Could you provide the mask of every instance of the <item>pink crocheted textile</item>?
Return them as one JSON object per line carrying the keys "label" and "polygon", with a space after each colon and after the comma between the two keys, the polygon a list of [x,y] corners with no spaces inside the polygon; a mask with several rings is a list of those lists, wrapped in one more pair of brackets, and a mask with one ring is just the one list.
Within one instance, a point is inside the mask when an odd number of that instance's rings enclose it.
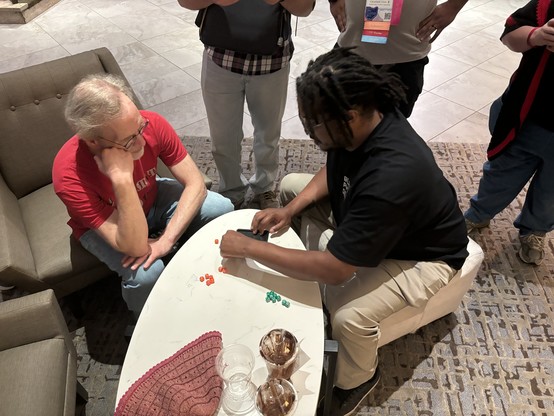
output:
{"label": "pink crocheted textile", "polygon": [[178,415],[197,416],[206,416],[215,414],[218,408],[223,386],[223,381],[216,372],[215,359],[222,347],[222,340],[221,333],[214,331],[204,334],[178,351],[173,355],[155,366],[133,384],[121,398],[117,406],[114,416],[135,416],[139,415],[158,416],[174,416]]}

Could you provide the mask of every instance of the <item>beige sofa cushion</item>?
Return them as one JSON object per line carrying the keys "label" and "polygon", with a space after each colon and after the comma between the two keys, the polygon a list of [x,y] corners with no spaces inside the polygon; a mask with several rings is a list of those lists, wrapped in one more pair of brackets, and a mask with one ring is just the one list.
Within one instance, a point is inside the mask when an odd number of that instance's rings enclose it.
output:
{"label": "beige sofa cushion", "polygon": [[20,209],[26,229],[34,260],[38,278],[50,286],[54,286],[73,275],[84,272],[99,265],[98,260],[84,249],[71,235],[71,229],[67,224],[69,217],[64,205],[54,192],[53,185],[49,184],[19,200]]}
{"label": "beige sofa cushion", "polygon": [[25,345],[0,352],[0,414],[14,416],[27,416],[31,415],[50,416],[59,416],[65,414],[66,391],[69,353],[65,347],[64,339],[51,339]]}

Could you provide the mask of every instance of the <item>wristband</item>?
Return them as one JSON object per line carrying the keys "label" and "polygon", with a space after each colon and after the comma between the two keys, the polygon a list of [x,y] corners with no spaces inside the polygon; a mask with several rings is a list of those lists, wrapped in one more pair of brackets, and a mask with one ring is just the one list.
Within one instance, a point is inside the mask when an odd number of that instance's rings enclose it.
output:
{"label": "wristband", "polygon": [[535,46],[531,44],[531,37],[534,32],[538,29],[540,28],[538,27],[533,27],[528,34],[526,41],[527,45],[531,48],[534,48]]}

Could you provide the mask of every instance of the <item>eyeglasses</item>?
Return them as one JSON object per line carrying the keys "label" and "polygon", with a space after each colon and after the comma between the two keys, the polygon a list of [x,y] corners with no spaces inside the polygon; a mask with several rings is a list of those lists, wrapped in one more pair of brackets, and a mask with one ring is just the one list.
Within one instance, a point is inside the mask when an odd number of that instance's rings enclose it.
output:
{"label": "eyeglasses", "polygon": [[[310,130],[309,126],[308,119],[302,116],[299,116],[300,119],[306,133],[306,134],[310,135]],[[311,126],[311,130],[315,132],[316,129],[320,129],[321,127],[325,125],[325,121],[320,122]]]}
{"label": "eyeglasses", "polygon": [[145,129],[148,125],[149,124],[149,120],[145,118],[144,121],[144,125],[140,126],[136,134],[134,134],[123,144],[113,141],[101,137],[99,138],[103,140],[114,144],[123,149],[127,151],[133,146],[138,137],[138,136],[142,135]]}

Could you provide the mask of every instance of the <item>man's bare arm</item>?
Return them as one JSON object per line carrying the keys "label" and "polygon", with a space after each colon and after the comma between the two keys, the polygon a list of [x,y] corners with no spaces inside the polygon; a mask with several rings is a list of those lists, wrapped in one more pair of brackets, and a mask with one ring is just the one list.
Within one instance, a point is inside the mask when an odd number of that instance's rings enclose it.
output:
{"label": "man's bare arm", "polygon": [[207,195],[207,190],[202,176],[198,168],[189,154],[181,162],[169,168],[174,177],[184,186],[183,192],[178,202],[177,207],[169,223],[160,238],[168,247],[172,247],[178,240],[186,230],[199,211]]}
{"label": "man's bare arm", "polygon": [[140,257],[148,254],[150,249],[148,243],[148,227],[142,206],[140,202],[133,178],[133,160],[131,155],[122,149],[112,148],[107,148],[99,155],[95,156],[95,160],[101,172],[110,179],[114,191],[117,207],[112,214],[96,231],[106,241],[115,249],[129,256]]}
{"label": "man's bare arm", "polygon": [[223,236],[220,248],[223,257],[251,258],[283,274],[299,280],[312,281],[334,285],[341,284],[351,278],[357,268],[338,259],[328,251],[307,251],[283,248],[273,244],[252,239],[234,231],[230,230]]}

